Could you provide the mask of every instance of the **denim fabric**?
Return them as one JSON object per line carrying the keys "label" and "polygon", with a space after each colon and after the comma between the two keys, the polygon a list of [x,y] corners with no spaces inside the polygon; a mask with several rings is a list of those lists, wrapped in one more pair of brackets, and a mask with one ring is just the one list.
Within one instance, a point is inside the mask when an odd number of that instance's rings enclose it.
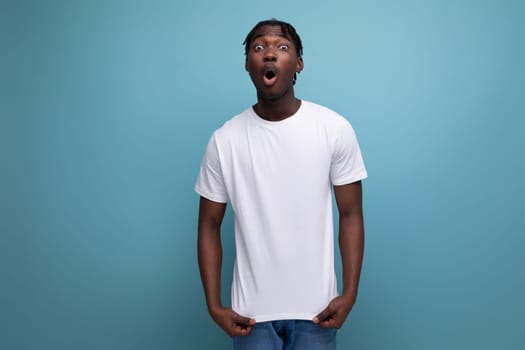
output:
{"label": "denim fabric", "polygon": [[306,320],[283,320],[281,321],[275,321],[263,322],[255,324],[249,336],[245,336],[233,337],[234,349],[237,350],[336,350],[336,329],[324,329],[310,321]]}

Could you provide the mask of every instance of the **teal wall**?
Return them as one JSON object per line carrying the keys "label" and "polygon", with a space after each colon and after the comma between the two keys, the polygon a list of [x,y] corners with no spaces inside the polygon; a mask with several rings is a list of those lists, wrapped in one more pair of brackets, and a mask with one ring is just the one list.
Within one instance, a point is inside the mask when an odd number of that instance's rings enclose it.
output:
{"label": "teal wall", "polygon": [[[363,185],[367,240],[359,301],[338,337],[341,349],[522,349],[525,342],[524,203],[525,55],[525,5],[524,1],[305,1],[3,1],[0,6],[0,163],[2,167],[0,189],[0,349],[112,349],[229,349],[230,341],[207,315],[196,262],[196,222],[198,198],[192,190],[205,145],[214,128],[255,101],[255,92],[245,71],[242,41],[256,21],[274,16],[294,23],[303,39],[305,67],[297,82],[297,96],[326,105],[346,116],[356,128],[370,177]],[[225,254],[224,295],[227,302],[233,256],[231,211],[224,225]]]}

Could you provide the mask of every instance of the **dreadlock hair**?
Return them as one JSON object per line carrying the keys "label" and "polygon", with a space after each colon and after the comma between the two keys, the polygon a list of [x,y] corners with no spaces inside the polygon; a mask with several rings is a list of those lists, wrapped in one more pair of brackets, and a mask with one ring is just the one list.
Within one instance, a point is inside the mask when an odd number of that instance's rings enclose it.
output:
{"label": "dreadlock hair", "polygon": [[[255,25],[251,31],[247,35],[243,43],[245,47],[245,55],[247,58],[253,38],[253,36],[259,27],[267,25],[272,26],[279,26],[283,34],[289,36],[295,48],[298,57],[302,57],[303,51],[302,42],[298,34],[293,26],[289,23],[272,18],[273,19],[261,21]],[[297,73],[294,74],[293,84],[295,84],[297,77]]]}

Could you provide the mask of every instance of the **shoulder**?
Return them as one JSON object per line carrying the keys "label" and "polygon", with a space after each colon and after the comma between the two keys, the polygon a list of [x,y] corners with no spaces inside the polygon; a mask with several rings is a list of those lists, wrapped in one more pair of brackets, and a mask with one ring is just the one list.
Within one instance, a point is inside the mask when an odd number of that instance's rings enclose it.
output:
{"label": "shoulder", "polygon": [[225,122],[222,126],[215,130],[213,134],[213,138],[217,140],[228,140],[237,136],[244,130],[249,120],[251,111],[251,107],[241,112]]}
{"label": "shoulder", "polygon": [[328,128],[333,128],[334,131],[340,128],[346,128],[351,127],[350,122],[344,117],[342,115],[331,109],[322,105],[312,102],[303,100],[305,113],[311,118],[324,125]]}

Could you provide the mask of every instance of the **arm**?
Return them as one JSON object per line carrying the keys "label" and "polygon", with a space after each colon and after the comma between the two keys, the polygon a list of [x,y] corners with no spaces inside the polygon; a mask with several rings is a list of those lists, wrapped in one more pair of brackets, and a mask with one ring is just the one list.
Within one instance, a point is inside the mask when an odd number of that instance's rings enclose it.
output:
{"label": "arm", "polygon": [[220,236],[220,230],[226,207],[226,203],[219,203],[201,197],[199,209],[198,230],[198,257],[199,267],[209,313],[214,320],[229,336],[249,335],[255,321],[239,315],[229,308],[223,307],[221,300],[221,277],[222,255],[222,246]]}
{"label": "arm", "polygon": [[343,277],[343,292],[341,296],[334,298],[322,312],[314,318],[314,322],[325,328],[340,328],[351,310],[356,300],[361,269],[364,247],[364,229],[362,209],[362,189],[361,180],[355,183],[339,186],[334,186],[334,190],[337,206],[339,213],[339,243],[343,269],[342,273]]}

